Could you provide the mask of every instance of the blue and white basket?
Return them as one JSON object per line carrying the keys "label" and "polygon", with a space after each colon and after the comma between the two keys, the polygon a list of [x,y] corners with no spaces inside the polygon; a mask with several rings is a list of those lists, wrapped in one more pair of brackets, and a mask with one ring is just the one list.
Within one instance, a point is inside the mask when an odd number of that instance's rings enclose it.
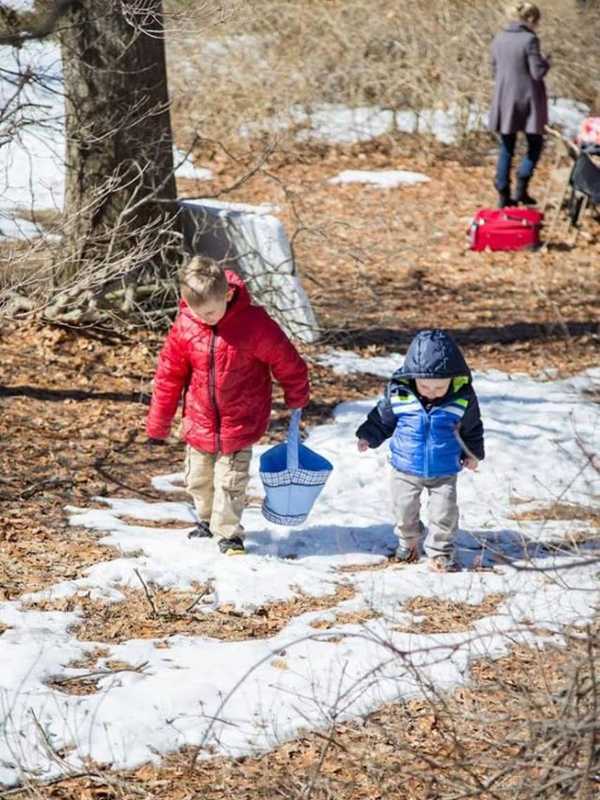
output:
{"label": "blue and white basket", "polygon": [[260,475],[266,494],[262,507],[263,516],[272,523],[288,526],[297,526],[304,522],[333,469],[333,465],[326,459],[299,442],[300,410],[293,410],[289,424],[287,442],[272,447],[260,457]]}

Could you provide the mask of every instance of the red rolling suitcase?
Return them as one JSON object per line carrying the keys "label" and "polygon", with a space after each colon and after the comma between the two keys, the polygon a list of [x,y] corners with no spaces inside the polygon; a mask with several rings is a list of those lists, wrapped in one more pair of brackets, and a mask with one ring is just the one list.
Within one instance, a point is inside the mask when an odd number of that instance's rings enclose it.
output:
{"label": "red rolling suitcase", "polygon": [[543,220],[543,214],[536,209],[524,207],[508,207],[496,209],[480,209],[476,214],[469,228],[470,249],[477,251],[488,249],[495,251],[511,251],[527,249],[534,249],[540,245],[540,231]]}

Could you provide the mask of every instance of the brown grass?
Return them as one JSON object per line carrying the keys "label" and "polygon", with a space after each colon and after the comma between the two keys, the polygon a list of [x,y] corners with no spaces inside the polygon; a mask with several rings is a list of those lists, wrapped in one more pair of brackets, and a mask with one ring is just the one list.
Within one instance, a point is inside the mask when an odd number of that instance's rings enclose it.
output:
{"label": "brown grass", "polygon": [[600,508],[576,504],[560,503],[556,502],[544,507],[512,513],[510,518],[521,521],[540,521],[544,522],[565,520],[566,521],[576,520],[579,522],[583,521],[587,522],[596,529],[600,531]]}
{"label": "brown grass", "polygon": [[591,527],[582,530],[576,529],[566,531],[559,536],[555,542],[549,543],[549,547],[553,545],[558,548],[576,548],[587,543],[594,542],[600,532],[600,508],[578,504],[561,503],[557,502],[541,508],[537,508],[513,513],[510,518],[520,521],[539,521],[543,523],[554,521],[571,521],[579,523],[586,522]]}
{"label": "brown grass", "polygon": [[84,656],[73,660],[66,665],[67,667],[75,669],[92,669],[100,658],[105,658],[109,652],[106,648],[96,648]]}
{"label": "brown grass", "polygon": [[178,530],[183,530],[193,528],[193,523],[189,522],[175,521],[171,519],[159,520],[148,520],[125,515],[122,516],[119,516],[120,521],[125,524],[133,526],[140,526],[146,528],[154,528]]}
{"label": "brown grass", "polygon": [[387,559],[373,564],[350,564],[337,566],[335,571],[342,573],[351,573],[367,571],[381,571],[391,567],[397,567],[397,564],[391,559]]}
{"label": "brown grass", "polygon": [[111,605],[79,595],[63,599],[32,603],[29,607],[49,611],[80,611],[84,618],[72,628],[80,641],[97,641],[119,643],[135,638],[164,638],[175,635],[201,636],[234,641],[273,636],[283,629],[290,619],[307,612],[330,608],[353,596],[354,590],[346,584],[338,584],[335,593],[316,598],[300,593],[288,601],[266,604],[247,614],[235,610],[232,606],[224,605],[209,613],[201,613],[203,597],[210,593],[212,587],[197,585],[193,592],[160,589],[150,584],[147,588],[151,595],[151,603],[142,590],[121,589],[127,599]]}
{"label": "brown grass", "polygon": [[31,210],[24,207],[19,212],[19,217],[26,219],[34,223],[39,225],[48,230],[60,226],[62,219],[62,213],[54,209]]}
{"label": "brown grass", "polygon": [[49,531],[39,520],[14,517],[10,520],[0,518],[0,600],[13,599],[26,592],[40,591],[64,580],[72,580],[80,577],[85,569],[99,562],[111,560],[118,556],[118,551],[114,548],[98,544],[96,536],[91,532],[76,528],[67,528]]}
{"label": "brown grass", "polygon": [[367,609],[363,610],[350,612],[336,612],[333,620],[327,619],[315,620],[309,624],[317,630],[327,630],[339,625],[360,624],[377,618],[381,615],[371,610]]}
{"label": "brown grass", "polygon": [[435,597],[416,597],[404,603],[402,609],[415,615],[425,617],[422,621],[415,623],[409,627],[401,626],[395,626],[394,630],[428,634],[466,631],[471,629],[475,621],[496,613],[498,606],[505,600],[505,595],[500,593],[487,595],[482,603],[476,605],[463,602],[443,600]]}

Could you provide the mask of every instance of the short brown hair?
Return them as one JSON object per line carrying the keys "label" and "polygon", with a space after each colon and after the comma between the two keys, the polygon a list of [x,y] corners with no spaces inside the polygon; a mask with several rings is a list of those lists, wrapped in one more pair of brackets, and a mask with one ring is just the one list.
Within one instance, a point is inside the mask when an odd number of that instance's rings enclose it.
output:
{"label": "short brown hair", "polygon": [[201,256],[194,256],[180,272],[180,281],[181,295],[192,308],[197,307],[213,299],[222,299],[226,294],[228,287],[228,283],[223,266],[213,259]]}

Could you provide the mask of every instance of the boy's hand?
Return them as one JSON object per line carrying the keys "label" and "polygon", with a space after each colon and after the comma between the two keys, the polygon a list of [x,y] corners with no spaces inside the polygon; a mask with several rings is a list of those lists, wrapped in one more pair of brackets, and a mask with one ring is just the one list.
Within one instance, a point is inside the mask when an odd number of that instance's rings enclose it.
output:
{"label": "boy's hand", "polygon": [[360,452],[364,452],[368,450],[369,448],[369,442],[364,439],[358,439],[357,446],[358,451]]}
{"label": "boy's hand", "polygon": [[479,464],[479,460],[471,456],[467,456],[463,461],[463,466],[472,471],[476,471]]}

